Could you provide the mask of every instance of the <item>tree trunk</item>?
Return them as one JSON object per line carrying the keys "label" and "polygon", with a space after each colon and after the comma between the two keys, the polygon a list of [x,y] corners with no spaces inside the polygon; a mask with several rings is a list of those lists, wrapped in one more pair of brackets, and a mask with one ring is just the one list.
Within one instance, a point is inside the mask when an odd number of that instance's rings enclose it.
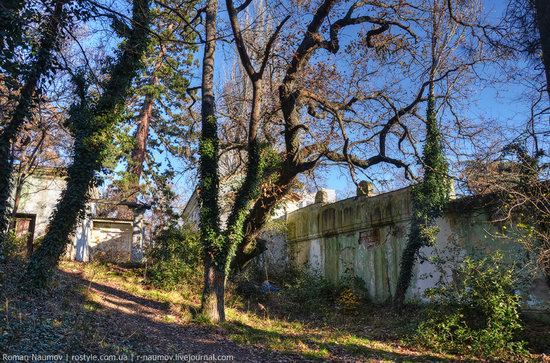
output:
{"label": "tree trunk", "polygon": [[69,242],[69,237],[76,227],[82,215],[85,211],[85,207],[91,181],[94,176],[94,168],[82,167],[94,162],[91,158],[89,153],[80,153],[76,152],[73,164],[69,167],[68,174],[67,187],[64,191],[56,208],[52,216],[51,221],[44,239],[39,247],[31,257],[28,264],[25,279],[27,283],[32,286],[41,287],[47,285],[60,258]]}
{"label": "tree trunk", "polygon": [[13,170],[13,165],[11,162],[11,150],[24,123],[31,115],[33,100],[37,92],[38,83],[42,76],[47,73],[51,66],[52,60],[52,54],[57,42],[62,25],[63,17],[63,6],[69,0],[57,0],[55,4],[54,10],[45,25],[36,59],[24,82],[17,101],[17,105],[9,121],[0,134],[0,260],[2,257],[3,235],[9,226],[9,203],[12,187],[11,178]]}
{"label": "tree trunk", "polygon": [[206,34],[202,73],[201,130],[201,137],[199,149],[200,159],[199,173],[200,177],[199,190],[201,203],[200,212],[200,223],[201,239],[203,246],[205,275],[201,309],[202,313],[215,323],[225,319],[224,306],[225,278],[224,270],[225,264],[224,238],[221,234],[219,225],[220,215],[218,199],[219,189],[218,161],[219,153],[219,141],[217,131],[217,121],[215,111],[214,80],[215,53],[216,43],[216,26],[218,6],[218,0],[208,0],[206,8],[205,26]]}
{"label": "tree trunk", "polygon": [[435,17],[441,10],[435,2],[432,12],[431,61],[429,77],[428,99],[426,113],[426,139],[424,143],[422,159],[424,170],[423,180],[421,184],[413,186],[411,198],[412,202],[412,216],[408,241],[401,257],[399,275],[393,302],[396,309],[401,310],[404,304],[406,293],[410,286],[417,255],[422,247],[433,243],[426,233],[430,227],[435,227],[435,219],[442,215],[443,210],[449,199],[450,186],[447,179],[448,171],[448,165],[443,150],[441,136],[438,128],[434,78],[435,80],[438,71],[439,59],[437,51],[439,39],[439,24]]}
{"label": "tree trunk", "polygon": [[540,37],[542,52],[543,64],[545,69],[546,81],[546,89],[550,100],[550,0],[535,0],[535,6],[537,26],[538,26]]}
{"label": "tree trunk", "polygon": [[[145,98],[139,117],[138,127],[136,131],[135,139],[136,143],[131,155],[133,164],[131,171],[135,176],[138,184],[143,171],[143,163],[145,159],[146,149],[146,143],[148,138],[150,121],[152,115],[154,100],[155,102],[153,95],[148,94]],[[152,76],[152,85],[157,85],[158,81],[157,76]]]}
{"label": "tree trunk", "polygon": [[[130,168],[131,178],[130,196],[128,200],[136,201],[139,190],[139,185],[143,170],[143,164],[145,160],[147,143],[149,131],[150,120],[152,116],[153,107],[155,100],[152,94],[145,95],[145,98],[138,119],[138,127],[135,136],[135,144],[131,156]],[[154,85],[158,84],[158,80],[156,76],[152,76],[152,84]]]}
{"label": "tree trunk", "polygon": [[261,239],[256,238],[253,242],[251,237],[246,236],[241,244],[237,248],[237,250],[231,264],[231,270],[236,273],[244,270],[249,264],[253,259],[259,256],[263,253],[268,250],[266,241]]}
{"label": "tree trunk", "polygon": [[277,204],[290,190],[295,181],[295,177],[298,173],[297,169],[287,164],[282,171],[280,176],[272,187],[273,191],[264,195],[257,199],[248,215],[243,228],[244,237],[237,247],[236,252],[231,264],[231,270],[234,272],[242,271],[248,264],[253,259],[267,250],[267,245],[257,238],[268,220],[272,210]]}
{"label": "tree trunk", "polygon": [[[284,134],[286,151],[284,164],[279,172],[279,177],[272,189],[271,193],[258,198],[258,188],[261,182],[262,172],[257,165],[260,161],[260,150],[256,135],[261,113],[261,100],[262,96],[261,73],[255,73],[246,53],[244,42],[241,37],[237,24],[237,14],[232,7],[232,1],[226,0],[228,11],[242,64],[249,76],[254,88],[250,121],[248,151],[249,155],[247,175],[239,194],[236,205],[239,209],[234,210],[228,224],[234,229],[236,234],[245,236],[236,242],[236,253],[231,263],[232,271],[240,271],[254,258],[266,250],[265,243],[259,243],[257,238],[277,202],[286,195],[298,174],[308,169],[302,167],[299,154],[301,122],[299,92],[296,81],[302,76],[302,72],[318,44],[315,36],[333,7],[337,2],[333,0],[325,0],[318,7],[308,27],[307,33],[295,52],[287,69],[282,83],[279,87],[279,99],[284,120],[285,128]],[[255,200],[253,208],[246,214],[238,211],[248,211],[248,204]]]}
{"label": "tree trunk", "polygon": [[217,268],[210,258],[205,258],[204,267],[204,284],[201,303],[201,312],[213,323],[217,323],[225,321],[225,304],[224,300],[225,286],[225,273]]}
{"label": "tree trunk", "polygon": [[416,256],[423,244],[419,242],[421,240],[420,231],[420,221],[413,219],[411,222],[411,230],[408,238],[408,242],[401,256],[399,275],[394,298],[393,297],[394,308],[399,311],[404,305],[406,293],[410,285],[413,273],[413,269],[416,261]]}
{"label": "tree trunk", "polygon": [[26,175],[21,175],[18,179],[14,195],[14,202],[11,215],[12,215],[12,220],[15,221],[15,217],[17,213],[19,208],[24,181],[26,177]]}
{"label": "tree trunk", "polygon": [[[150,125],[155,101],[155,92],[149,92],[145,97],[143,104],[138,117],[138,127],[135,136],[135,144],[131,156],[131,164],[129,170],[132,175],[131,187],[129,200],[136,201],[139,190],[139,185],[143,170],[143,165],[145,161]],[[157,73],[160,69],[162,65],[164,56],[166,52],[166,47],[162,45],[151,75],[150,87],[156,88],[159,84],[159,80]],[[172,31],[173,26],[171,23],[167,31]]]}
{"label": "tree trunk", "polygon": [[103,93],[94,107],[90,109],[86,107],[76,107],[71,110],[70,123],[73,127],[75,132],[75,145],[74,160],[68,170],[67,186],[60,199],[53,214],[46,236],[37,251],[32,255],[28,265],[25,277],[27,283],[31,286],[42,287],[48,283],[53,271],[65,249],[71,235],[85,211],[89,195],[89,191],[93,184],[96,173],[101,169],[109,141],[108,136],[123,110],[127,93],[138,70],[141,66],[141,58],[147,47],[148,42],[147,31],[149,8],[149,0],[134,0],[132,19],[133,26],[126,41],[121,46],[122,51],[120,57],[111,69],[111,76],[104,89]]}

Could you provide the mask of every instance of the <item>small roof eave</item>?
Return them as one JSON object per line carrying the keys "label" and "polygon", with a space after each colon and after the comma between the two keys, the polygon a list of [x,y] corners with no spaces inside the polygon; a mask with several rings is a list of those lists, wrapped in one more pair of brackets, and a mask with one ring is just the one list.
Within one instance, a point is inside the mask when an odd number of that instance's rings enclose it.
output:
{"label": "small roof eave", "polygon": [[92,221],[95,222],[103,222],[118,223],[129,224],[133,224],[134,221],[132,220],[123,219],[115,218],[105,218],[101,217],[103,218],[92,218]]}

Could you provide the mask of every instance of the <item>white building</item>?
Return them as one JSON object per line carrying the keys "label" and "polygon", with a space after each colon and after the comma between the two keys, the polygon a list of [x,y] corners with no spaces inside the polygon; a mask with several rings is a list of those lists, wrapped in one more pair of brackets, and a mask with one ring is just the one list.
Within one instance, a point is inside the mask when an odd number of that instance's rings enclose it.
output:
{"label": "white building", "polygon": [[[80,261],[89,261],[95,258],[125,262],[141,260],[143,248],[144,234],[143,219],[142,214],[147,207],[136,203],[119,203],[97,199],[98,191],[92,191],[92,197],[96,197],[87,205],[85,217],[77,227],[72,238],[72,243],[67,250],[67,257]],[[32,253],[34,248],[39,244],[42,237],[46,234],[50,218],[63,191],[66,186],[65,173],[63,169],[46,168],[38,169],[31,175],[25,179],[20,195],[19,205],[15,215],[14,228],[17,237],[26,240],[28,254]],[[100,213],[103,205],[114,205],[132,209],[131,218],[116,218]]]}
{"label": "white building", "polygon": [[[322,189],[319,191],[314,193],[306,192],[300,194],[294,193],[284,202],[274,209],[272,216],[272,219],[278,219],[294,211],[312,204],[316,203],[316,196],[322,191],[327,199],[325,202],[332,203],[336,201],[336,192],[332,189]],[[200,209],[198,191],[199,190],[195,189],[185,206],[182,213],[182,217],[185,222],[192,226],[199,226],[200,218]],[[224,224],[229,214],[230,203],[224,200],[221,200],[222,216],[221,214],[222,224]],[[225,188],[222,184],[220,195],[223,196],[227,196],[230,192]]]}

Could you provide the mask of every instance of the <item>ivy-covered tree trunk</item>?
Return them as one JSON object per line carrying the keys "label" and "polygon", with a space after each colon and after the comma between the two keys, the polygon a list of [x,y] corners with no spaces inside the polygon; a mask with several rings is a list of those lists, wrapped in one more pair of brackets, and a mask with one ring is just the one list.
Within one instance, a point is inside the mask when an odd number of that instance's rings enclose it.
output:
{"label": "ivy-covered tree trunk", "polygon": [[448,176],[448,165],[443,150],[441,136],[438,127],[436,113],[433,81],[429,87],[429,96],[427,110],[427,134],[423,152],[424,180],[412,188],[412,216],[408,242],[401,257],[399,276],[394,301],[395,308],[399,309],[403,306],[406,293],[410,285],[417,256],[421,247],[434,245],[438,230],[435,224],[436,219],[442,215],[443,211],[449,200],[450,188],[450,182]]}
{"label": "ivy-covered tree trunk", "polygon": [[205,270],[204,277],[204,286],[201,303],[201,311],[210,321],[216,323],[225,321],[225,302],[224,298],[225,292],[225,283],[226,277],[224,271],[221,271],[215,261],[207,255],[204,260],[204,266]]}
{"label": "ivy-covered tree trunk", "polygon": [[[413,269],[416,261],[417,254],[421,247],[425,245],[425,244],[421,236],[421,231],[426,221],[413,217],[411,220],[411,225],[408,238],[408,242],[402,254],[400,264],[399,276],[394,299],[394,304],[397,309],[401,309],[404,303],[406,293],[410,285],[413,273]],[[413,211],[414,209],[414,200],[413,202]]]}
{"label": "ivy-covered tree trunk", "polygon": [[279,201],[290,191],[294,183],[297,172],[295,168],[289,167],[283,171],[274,183],[273,188],[277,193],[272,192],[257,200],[254,204],[244,224],[245,235],[240,243],[237,247],[235,255],[233,259],[231,269],[236,272],[244,270],[249,263],[255,258],[267,250],[266,243],[258,238],[262,229],[270,218],[271,212]]}
{"label": "ivy-covered tree trunk", "polygon": [[206,34],[202,74],[202,90],[201,113],[202,124],[199,150],[200,158],[200,176],[199,189],[201,205],[200,210],[200,228],[204,257],[204,285],[201,303],[201,311],[212,322],[225,321],[224,301],[225,279],[225,271],[223,250],[224,246],[224,237],[221,233],[219,224],[220,218],[220,213],[218,200],[219,188],[218,161],[219,153],[219,140],[217,132],[217,121],[215,113],[214,77],[216,39],[216,28],[218,5],[218,0],[208,0],[205,12],[206,16],[205,23]]}
{"label": "ivy-covered tree trunk", "polygon": [[0,3],[0,66],[3,70],[3,76],[9,80],[3,79],[7,83],[13,81],[20,69],[16,55],[16,48],[25,44],[25,31],[28,19],[33,17],[27,16],[24,11],[25,7],[25,0],[3,0]]}
{"label": "ivy-covered tree trunk", "polygon": [[435,90],[435,82],[441,55],[438,50],[439,36],[441,30],[438,15],[442,10],[438,3],[434,2],[432,10],[431,59],[431,66],[429,70],[429,84],[426,121],[426,138],[423,149],[422,161],[424,173],[422,182],[414,186],[411,193],[412,207],[412,214],[408,242],[401,256],[399,275],[394,298],[394,307],[399,310],[403,307],[407,291],[410,286],[417,257],[420,249],[424,246],[430,246],[435,244],[439,229],[435,223],[437,218],[441,216],[449,200],[451,187],[448,175],[448,164],[443,150],[442,137],[439,131],[437,117]]}
{"label": "ivy-covered tree trunk", "polygon": [[260,190],[261,180],[264,175],[266,161],[262,157],[261,148],[257,139],[257,132],[256,128],[260,118],[260,94],[261,82],[253,83],[253,90],[252,113],[250,122],[250,126],[248,148],[248,156],[245,179],[239,190],[227,222],[227,239],[224,253],[228,259],[224,262],[228,268],[236,252],[237,248],[242,242],[246,235],[246,220],[250,212],[251,203],[260,196]]}
{"label": "ivy-covered tree trunk", "polygon": [[74,161],[68,169],[67,185],[53,214],[46,236],[37,251],[32,256],[27,267],[26,280],[29,284],[40,287],[47,283],[69,241],[69,236],[75,229],[85,210],[89,195],[90,189],[93,185],[96,173],[100,171],[107,154],[113,128],[122,117],[126,96],[133,80],[141,66],[141,59],[147,47],[148,40],[149,0],[133,0],[132,27],[125,42],[122,43],[118,60],[110,69],[110,78],[105,85],[103,93],[95,105],[90,107],[74,108],[70,118],[70,123],[73,128],[75,139]]}
{"label": "ivy-covered tree trunk", "polygon": [[534,3],[536,14],[536,19],[540,37],[542,52],[543,63],[544,65],[547,84],[546,88],[550,101],[550,1],[546,0],[535,0]]}
{"label": "ivy-covered tree trunk", "polygon": [[69,0],[57,0],[54,4],[54,8],[52,13],[46,23],[42,34],[38,52],[32,66],[26,76],[16,102],[16,106],[9,120],[0,133],[0,260],[3,255],[3,245],[4,233],[8,230],[10,220],[9,203],[12,191],[12,184],[11,180],[13,169],[13,165],[11,159],[11,150],[25,121],[31,117],[31,112],[34,99],[37,93],[39,82],[41,78],[48,74],[52,66],[53,52],[59,39],[64,20],[63,7]]}
{"label": "ivy-covered tree trunk", "polygon": [[42,243],[32,256],[27,267],[25,279],[29,286],[38,287],[46,286],[55,268],[69,241],[69,237],[74,231],[85,210],[85,205],[90,186],[89,180],[93,180],[94,172],[95,157],[86,149],[85,140],[79,140],[75,146],[75,156],[72,164],[68,170],[67,187],[63,192],[54,212],[45,237]]}

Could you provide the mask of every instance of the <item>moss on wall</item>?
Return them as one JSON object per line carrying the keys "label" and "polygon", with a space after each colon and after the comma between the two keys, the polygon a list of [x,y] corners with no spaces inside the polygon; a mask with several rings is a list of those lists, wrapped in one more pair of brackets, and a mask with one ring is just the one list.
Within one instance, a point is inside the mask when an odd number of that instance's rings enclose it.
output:
{"label": "moss on wall", "polygon": [[[289,260],[298,265],[307,265],[331,281],[336,282],[349,274],[363,280],[372,300],[378,303],[389,302],[395,293],[399,273],[400,257],[406,245],[411,213],[411,202],[409,189],[402,189],[397,191],[370,197],[363,196],[351,198],[330,204],[315,204],[290,213],[287,218],[287,239],[289,246]],[[468,208],[456,208],[452,204],[443,217],[436,222],[440,228],[435,247],[423,247],[422,254],[426,256],[442,255],[449,260],[462,258],[467,255],[480,256],[502,250],[508,262],[515,262],[524,265],[528,262],[528,257],[519,244],[510,239],[497,238],[497,234],[499,226],[492,224],[488,213],[481,207],[472,205]],[[406,296],[408,300],[422,300],[425,289],[433,286],[441,276],[434,264],[427,262],[416,263],[411,288]],[[462,203],[457,199],[456,204]]]}

